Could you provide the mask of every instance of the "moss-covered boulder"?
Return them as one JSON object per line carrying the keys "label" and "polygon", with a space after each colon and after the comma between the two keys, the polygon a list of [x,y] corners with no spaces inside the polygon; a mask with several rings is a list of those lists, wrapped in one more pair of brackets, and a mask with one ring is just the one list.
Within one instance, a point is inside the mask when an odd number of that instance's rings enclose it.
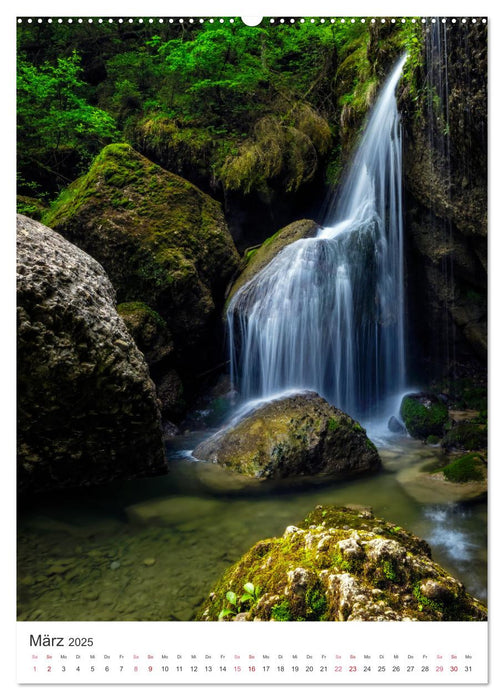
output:
{"label": "moss-covered boulder", "polygon": [[464,586],[432,560],[428,544],[399,526],[373,516],[371,512],[331,506],[318,506],[297,526],[288,526],[283,536],[258,542],[234,565],[225,572],[202,605],[197,615],[198,620],[332,621],[445,620],[449,621],[486,620],[486,607],[466,592]]}
{"label": "moss-covered boulder", "polygon": [[447,480],[457,483],[480,482],[486,481],[487,475],[487,465],[486,461],[482,455],[478,453],[470,453],[451,461],[447,466],[443,468],[442,473]]}
{"label": "moss-covered boulder", "polygon": [[303,392],[263,403],[203,442],[194,450],[193,455],[198,459],[212,462],[239,473],[260,479],[278,479],[296,476],[352,477],[370,474],[379,470],[381,466],[381,460],[375,447],[360,424],[342,411],[333,407],[315,392]]}
{"label": "moss-covered boulder", "polygon": [[245,267],[237,279],[234,283],[228,296],[228,302],[241,287],[250,280],[261,270],[286,246],[298,240],[305,238],[315,237],[320,227],[317,223],[309,219],[303,219],[294,222],[283,228],[267,239],[260,245],[246,252],[244,260]]}
{"label": "moss-covered boulder", "polygon": [[61,195],[44,218],[44,223],[52,227],[91,255],[102,264],[117,291],[118,302],[142,302],[158,313],[167,324],[174,341],[174,366],[183,368],[189,375],[193,375],[195,363],[200,371],[213,360],[211,351],[201,353],[202,344],[210,347],[226,286],[239,264],[239,257],[226,225],[220,205],[186,180],[162,169],[125,144],[113,144],[104,148],[93,162],[87,174],[73,183]]}
{"label": "moss-covered boulder", "polygon": [[425,440],[431,436],[443,436],[446,423],[449,417],[448,409],[445,403],[432,394],[418,393],[406,395],[402,401],[400,411],[402,419],[408,432],[414,437]]}
{"label": "moss-covered boulder", "polygon": [[108,481],[112,479],[163,472],[166,468],[161,438],[160,415],[154,387],[145,361],[116,310],[114,290],[102,267],[95,260],[48,227],[18,214],[17,231],[18,392],[18,485],[21,492],[45,491],[56,488]]}

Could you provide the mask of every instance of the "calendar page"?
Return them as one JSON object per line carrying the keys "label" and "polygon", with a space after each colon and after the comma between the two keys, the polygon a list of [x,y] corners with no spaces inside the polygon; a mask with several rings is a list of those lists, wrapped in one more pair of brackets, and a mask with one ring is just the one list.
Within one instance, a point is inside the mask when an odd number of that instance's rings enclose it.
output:
{"label": "calendar page", "polygon": [[74,685],[475,685],[488,684],[488,588],[487,221],[488,19],[480,13],[444,16],[311,13],[308,6],[270,14],[195,12],[172,8],[132,8],[22,12],[12,21],[16,32],[17,200],[17,598],[17,687]]}

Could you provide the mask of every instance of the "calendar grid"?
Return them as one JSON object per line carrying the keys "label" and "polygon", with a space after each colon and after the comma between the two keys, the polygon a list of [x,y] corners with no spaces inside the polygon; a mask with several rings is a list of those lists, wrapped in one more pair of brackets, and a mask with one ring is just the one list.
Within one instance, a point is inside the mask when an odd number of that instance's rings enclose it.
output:
{"label": "calendar grid", "polygon": [[[287,683],[306,684],[341,684],[392,683],[479,684],[487,682],[487,622],[459,623],[317,623],[269,624],[266,631],[263,625],[212,623],[84,623],[18,623],[18,682],[24,684],[91,683],[183,683],[206,684],[218,683],[261,684]],[[217,633],[220,647],[214,648]],[[399,626],[391,633],[390,624]]]}

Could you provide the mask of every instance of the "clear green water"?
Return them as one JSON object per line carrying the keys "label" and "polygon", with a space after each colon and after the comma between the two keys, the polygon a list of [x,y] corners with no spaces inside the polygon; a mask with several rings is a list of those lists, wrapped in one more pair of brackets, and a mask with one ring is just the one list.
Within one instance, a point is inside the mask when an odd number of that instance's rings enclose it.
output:
{"label": "clear green water", "polygon": [[[256,484],[211,465],[172,453],[168,475],[61,493],[40,505],[33,504],[18,514],[18,620],[189,620],[222,572],[258,540],[282,534],[287,525],[298,523],[316,504],[370,505],[377,516],[399,524],[430,542],[434,559],[461,580],[475,597],[486,600],[486,503],[455,505],[450,490],[440,489],[434,480],[427,490],[421,479],[428,470],[446,461],[439,449],[428,447],[406,437],[379,448],[385,468],[380,475],[344,483],[326,484]],[[202,437],[193,434],[174,443],[171,450],[190,450]]]}

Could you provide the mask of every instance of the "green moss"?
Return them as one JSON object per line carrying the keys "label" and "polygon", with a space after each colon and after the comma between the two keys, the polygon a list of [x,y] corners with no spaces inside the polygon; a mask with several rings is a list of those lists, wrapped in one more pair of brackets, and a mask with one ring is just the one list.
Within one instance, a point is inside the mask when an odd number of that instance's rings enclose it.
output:
{"label": "green moss", "polygon": [[383,563],[382,569],[384,576],[391,581],[396,581],[398,578],[395,568],[392,562],[386,559]]}
{"label": "green moss", "polygon": [[472,378],[465,378],[453,379],[449,378],[433,383],[432,390],[435,393],[443,392],[449,394],[451,406],[455,409],[462,410],[473,410],[486,413],[487,409],[487,384],[486,377],[476,379]]}
{"label": "green moss", "polygon": [[430,436],[442,436],[444,431],[444,426],[448,418],[448,409],[446,405],[434,397],[429,397],[410,395],[412,396],[405,396],[401,404],[401,416],[409,433],[415,437],[426,439]]}
{"label": "green moss", "polygon": [[118,305],[117,308],[118,313],[123,317],[130,316],[145,317],[145,316],[150,318],[159,326],[166,328],[167,324],[158,313],[143,302],[133,301],[131,302],[124,302]]}
{"label": "green moss", "polygon": [[325,620],[328,606],[326,597],[321,589],[320,583],[317,583],[317,585],[308,590],[305,597],[306,607],[306,620]]}
{"label": "green moss", "polygon": [[219,174],[225,188],[247,194],[254,190],[267,196],[274,181],[280,180],[284,192],[295,192],[304,184],[312,180],[316,172],[319,158],[326,153],[331,142],[331,132],[328,123],[314,108],[307,104],[300,103],[284,116],[269,114],[261,118],[255,123],[252,134],[238,145],[236,152],[231,151],[220,168]]}
{"label": "green moss", "polygon": [[339,425],[338,421],[336,419],[331,417],[328,422],[328,426],[327,426],[329,431],[335,431],[338,429]]}
{"label": "green moss", "polygon": [[422,585],[418,582],[413,588],[412,592],[414,596],[418,602],[418,607],[419,611],[423,611],[426,607],[438,612],[442,613],[444,609],[442,604],[429,598],[422,594],[420,586]]}
{"label": "green moss", "polygon": [[343,572],[355,574],[362,570],[362,563],[358,560],[349,558],[347,559],[342,555],[341,551],[337,551],[334,555],[332,560],[332,564],[337,567],[337,569]]}
{"label": "green moss", "polygon": [[465,483],[471,481],[484,481],[484,470],[486,463],[480,454],[469,454],[450,462],[443,470],[444,476],[450,481],[458,483]]}
{"label": "green moss", "polygon": [[280,603],[274,605],[271,610],[271,618],[276,621],[292,621],[293,619],[290,609],[289,601],[285,600]]}

